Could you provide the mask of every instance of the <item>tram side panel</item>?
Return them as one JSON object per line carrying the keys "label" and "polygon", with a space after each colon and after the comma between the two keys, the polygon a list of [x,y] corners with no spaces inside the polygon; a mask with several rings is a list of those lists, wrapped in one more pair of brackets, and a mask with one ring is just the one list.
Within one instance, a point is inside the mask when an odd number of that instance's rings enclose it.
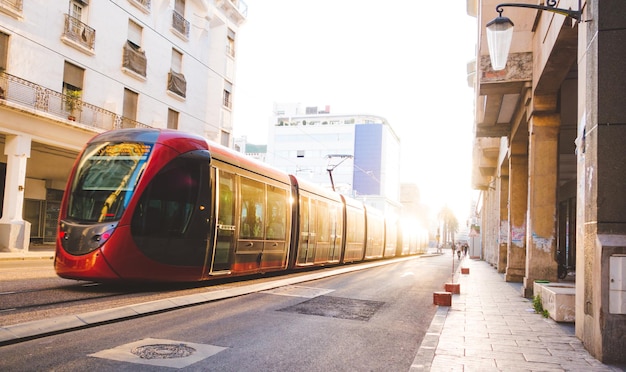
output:
{"label": "tram side panel", "polygon": [[366,234],[367,234],[365,255],[364,259],[367,260],[382,258],[384,253],[385,229],[385,220],[383,215],[376,210],[366,207]]}
{"label": "tram side panel", "polygon": [[291,176],[292,182],[296,187],[297,195],[298,223],[293,225],[297,230],[298,240],[294,248],[296,257],[294,266],[301,267],[316,265],[323,265],[339,263],[342,251],[343,211],[343,204],[339,195],[321,188],[317,187]]}
{"label": "tram side panel", "polygon": [[399,242],[399,236],[398,223],[397,218],[391,217],[385,218],[385,227],[384,225],[385,233],[385,246],[383,254],[384,258],[388,258],[396,256],[397,254]]}
{"label": "tram side panel", "polygon": [[364,260],[366,239],[366,222],[365,209],[363,204],[352,199],[344,198],[345,204],[345,216],[346,220],[345,227],[345,241],[344,256],[342,262],[347,263]]}

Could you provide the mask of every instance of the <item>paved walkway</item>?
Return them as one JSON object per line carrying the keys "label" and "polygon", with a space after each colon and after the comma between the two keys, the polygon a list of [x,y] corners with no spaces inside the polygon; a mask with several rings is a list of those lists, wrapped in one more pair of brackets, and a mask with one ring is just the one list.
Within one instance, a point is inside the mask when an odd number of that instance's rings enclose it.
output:
{"label": "paved walkway", "polygon": [[422,343],[410,371],[584,371],[623,371],[625,366],[611,366],[603,364],[589,354],[574,333],[574,323],[559,323],[534,312],[532,301],[521,297],[521,283],[507,283],[495,269],[484,261],[464,259],[461,266],[469,268],[469,274],[456,276],[455,282],[460,284],[460,294],[452,294],[452,307],[440,306]]}

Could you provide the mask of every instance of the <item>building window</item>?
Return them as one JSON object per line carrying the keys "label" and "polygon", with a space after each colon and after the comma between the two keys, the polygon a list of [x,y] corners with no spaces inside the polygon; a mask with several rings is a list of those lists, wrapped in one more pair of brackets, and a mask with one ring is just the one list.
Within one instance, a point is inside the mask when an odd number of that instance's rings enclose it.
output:
{"label": "building window", "polygon": [[227,54],[232,57],[234,58],[235,56],[235,33],[232,29],[228,29],[227,40]]}
{"label": "building window", "polygon": [[75,120],[82,108],[82,98],[81,100],[83,85],[84,69],[77,66],[66,61],[64,65],[63,80],[63,90],[64,98],[63,102],[65,111],[67,111],[71,120]]}
{"label": "building window", "polygon": [[186,80],[182,72],[182,53],[176,50],[177,49],[172,49],[171,68],[170,72],[168,75],[168,80],[167,89],[172,92],[182,97],[186,97]]}
{"label": "building window", "polygon": [[74,1],[71,2],[70,11],[70,16],[82,22],[83,5],[82,2]]}
{"label": "building window", "polygon": [[223,103],[224,107],[232,108],[232,101],[231,103],[232,97],[231,99],[232,91],[232,85],[230,82],[226,81],[224,82]]}
{"label": "building window", "polygon": [[182,71],[182,57],[183,57],[182,53],[175,49],[172,49],[171,65],[171,69],[175,72],[181,73]]}
{"label": "building window", "polygon": [[0,32],[0,72],[7,70],[8,52],[9,35],[8,35],[4,33]]}
{"label": "building window", "polygon": [[126,88],[124,90],[124,96],[122,126],[124,128],[135,128],[137,123],[136,121],[138,102],[138,93],[132,91]]}
{"label": "building window", "polygon": [[222,131],[220,137],[220,144],[224,146],[229,147],[230,145],[230,135],[228,132]]}
{"label": "building window", "polygon": [[184,17],[185,13],[185,0],[175,0],[172,22],[172,26],[174,30],[175,30],[186,38],[189,38],[190,24]]}
{"label": "building window", "polygon": [[128,35],[127,41],[123,48],[123,62],[122,67],[131,71],[141,76],[146,77],[147,65],[147,59],[145,55],[145,51],[141,48],[143,28],[135,22],[129,19],[128,26]]}
{"label": "building window", "polygon": [[65,17],[65,26],[63,37],[67,40],[78,45],[82,48],[84,48],[92,52],[95,46],[95,30],[83,22],[86,12],[86,8],[87,2],[75,0],[70,2],[70,7],[68,13]]}
{"label": "building window", "polygon": [[129,20],[128,25],[128,35],[127,40],[131,43],[132,43],[138,48],[140,48],[142,44],[142,38],[143,28],[138,24],[132,20]]}
{"label": "building window", "polygon": [[173,110],[168,108],[167,127],[169,129],[178,129],[179,112]]}

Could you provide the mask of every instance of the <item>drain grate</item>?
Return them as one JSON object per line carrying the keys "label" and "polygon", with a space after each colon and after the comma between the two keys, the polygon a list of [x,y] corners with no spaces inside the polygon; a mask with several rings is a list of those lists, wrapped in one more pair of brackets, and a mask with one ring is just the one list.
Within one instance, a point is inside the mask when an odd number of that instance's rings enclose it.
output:
{"label": "drain grate", "polygon": [[138,356],[143,359],[165,359],[184,358],[193,354],[197,350],[184,344],[152,344],[150,345],[143,345],[132,349],[131,353]]}
{"label": "drain grate", "polygon": [[384,302],[327,296],[319,296],[295,305],[284,308],[279,311],[282,311],[303,314],[354,320],[367,321],[384,305]]}

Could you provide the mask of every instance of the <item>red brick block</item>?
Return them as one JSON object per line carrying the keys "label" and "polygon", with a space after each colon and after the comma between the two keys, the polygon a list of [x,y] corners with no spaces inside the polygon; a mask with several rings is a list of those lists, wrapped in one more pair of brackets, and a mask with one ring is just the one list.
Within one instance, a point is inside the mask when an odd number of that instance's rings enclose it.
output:
{"label": "red brick block", "polygon": [[451,306],[452,298],[452,294],[449,292],[434,292],[433,295],[433,301],[434,305],[445,306]]}
{"label": "red brick block", "polygon": [[445,291],[450,292],[454,294],[460,294],[460,283],[446,283],[444,289],[445,287]]}
{"label": "red brick block", "polygon": [[464,274],[468,274],[470,273],[470,269],[468,268],[466,268],[462,267],[461,269],[461,273]]}

